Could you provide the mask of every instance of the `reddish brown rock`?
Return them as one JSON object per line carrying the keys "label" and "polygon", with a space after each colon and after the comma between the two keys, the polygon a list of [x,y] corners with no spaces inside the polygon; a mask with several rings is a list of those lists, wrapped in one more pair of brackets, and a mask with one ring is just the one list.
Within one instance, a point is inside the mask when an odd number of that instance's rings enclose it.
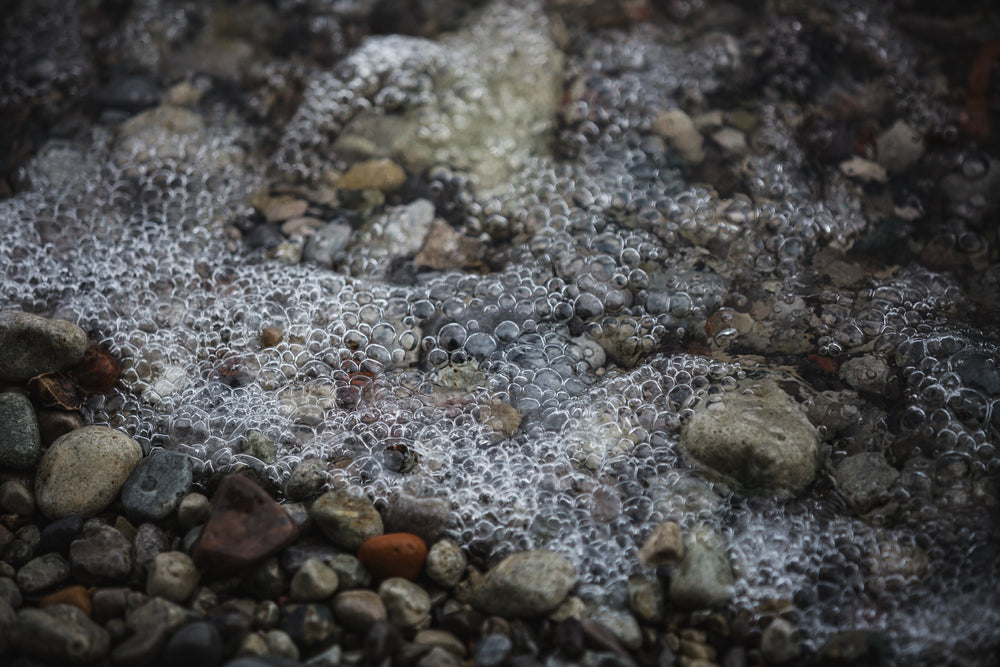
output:
{"label": "reddish brown rock", "polygon": [[94,341],[91,341],[82,361],[70,371],[81,388],[88,394],[102,394],[111,390],[118,381],[121,370],[121,362],[110,350]]}
{"label": "reddish brown rock", "polygon": [[214,495],[212,508],[202,533],[193,550],[193,557],[199,567],[216,572],[248,567],[279,551],[293,542],[298,536],[298,529],[286,510],[252,480],[243,475],[232,475],[225,478]]}
{"label": "reddish brown rock", "polygon": [[382,579],[400,577],[413,581],[421,572],[428,552],[425,542],[418,536],[408,533],[389,533],[369,538],[360,546],[357,557],[375,579]]}
{"label": "reddish brown rock", "polygon": [[90,618],[92,614],[92,608],[90,594],[86,587],[79,585],[74,585],[54,592],[43,597],[39,602],[39,607],[45,607],[60,604],[67,604],[72,605],[80,609]]}

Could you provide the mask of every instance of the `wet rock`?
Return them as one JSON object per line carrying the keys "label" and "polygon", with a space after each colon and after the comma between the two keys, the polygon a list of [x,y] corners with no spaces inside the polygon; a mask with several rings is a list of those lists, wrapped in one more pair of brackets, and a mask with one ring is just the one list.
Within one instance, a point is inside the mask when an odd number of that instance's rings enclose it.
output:
{"label": "wet rock", "polygon": [[839,168],[842,173],[858,181],[883,184],[888,182],[888,176],[885,169],[877,163],[858,156],[855,156],[840,163]]}
{"label": "wet rock", "polygon": [[148,161],[154,156],[159,159],[182,159],[195,152],[197,148],[205,143],[205,127],[201,116],[189,110],[171,106],[159,106],[140,113],[132,117],[120,127],[113,157],[121,163],[131,160]]}
{"label": "wet rock", "polygon": [[298,661],[300,653],[294,642],[286,632],[278,629],[273,629],[265,632],[265,639],[269,652],[272,656],[276,656]]}
{"label": "wet rock", "polygon": [[146,584],[146,593],[153,597],[161,597],[175,602],[182,603],[192,595],[200,580],[200,575],[192,560],[187,554],[177,551],[168,551],[159,554],[153,559],[148,568]]}
{"label": "wet rock", "polygon": [[409,256],[418,252],[431,226],[435,214],[434,205],[426,199],[419,199],[409,204],[388,208],[384,214],[375,220],[370,231],[370,239],[366,239],[365,246],[377,256]]}
{"label": "wet rock", "polygon": [[70,565],[62,555],[50,553],[35,558],[24,564],[17,572],[15,580],[22,592],[31,595],[39,593],[52,588],[66,581],[70,575]]}
{"label": "wet rock", "polygon": [[448,632],[436,629],[430,630],[422,630],[413,637],[413,643],[419,647],[438,647],[459,658],[464,658],[467,654],[467,650],[465,645],[459,638]]}
{"label": "wet rock", "polygon": [[388,622],[378,622],[371,627],[365,636],[364,645],[364,657],[366,662],[370,664],[380,664],[391,657],[403,643],[403,637],[399,630],[392,624]]}
{"label": "wet rock", "polygon": [[168,531],[155,524],[149,523],[143,523],[136,531],[132,540],[134,548],[134,574],[136,579],[140,581],[145,579],[148,566],[157,555],[170,549],[172,536]]}
{"label": "wet rock", "polygon": [[695,539],[688,546],[682,561],[674,572],[670,587],[670,599],[672,603],[687,609],[708,609],[726,604],[733,595],[733,574],[728,558],[722,549]]}
{"label": "wet rock", "polygon": [[795,629],[788,621],[778,618],[771,622],[761,635],[761,652],[764,658],[771,664],[781,664],[792,660],[798,656],[800,652],[798,641],[795,636]]}
{"label": "wet rock", "polygon": [[341,488],[329,491],[318,498],[312,505],[311,512],[316,525],[328,539],[340,548],[356,551],[364,541],[383,532],[382,517],[369,499],[359,493],[353,493],[347,489]]}
{"label": "wet rock", "polygon": [[50,319],[18,311],[2,311],[0,317],[0,381],[20,382],[42,374],[67,368],[81,361],[87,349],[87,337],[83,330],[66,320]]}
{"label": "wet rock", "polygon": [[592,620],[597,621],[609,630],[624,648],[634,651],[639,649],[642,644],[642,634],[640,626],[633,615],[623,611],[605,610],[595,615]]}
{"label": "wet rock", "polygon": [[703,138],[696,128],[691,118],[683,111],[679,109],[671,109],[661,113],[652,121],[651,130],[668,141],[682,159],[692,165],[700,163],[704,159]]}
{"label": "wet rock", "polygon": [[824,667],[851,667],[861,665],[871,665],[876,666],[885,664],[891,655],[891,648],[888,637],[879,633],[873,633],[861,630],[842,631],[832,636],[818,651],[818,664]]}
{"label": "wet rock", "polygon": [[321,646],[327,642],[334,630],[333,616],[328,605],[314,604],[295,604],[288,606],[282,623],[282,628],[292,639],[299,646],[304,650],[309,651]]}
{"label": "wet rock", "polygon": [[146,521],[161,521],[174,512],[180,502],[189,491],[193,480],[193,462],[187,454],[155,448],[135,467],[122,487],[121,500],[128,518],[135,523]]}
{"label": "wet rock", "polygon": [[317,558],[308,558],[296,572],[291,581],[289,594],[291,600],[298,602],[308,602],[324,600],[332,596],[337,589],[339,582],[337,573]]}
{"label": "wet rock", "polygon": [[659,580],[654,577],[638,575],[629,579],[627,588],[629,607],[638,619],[645,623],[655,623],[661,621],[664,617],[666,601],[663,587]]}
{"label": "wet rock", "polygon": [[421,573],[428,552],[426,545],[420,537],[407,533],[387,533],[369,538],[358,548],[358,558],[375,579],[384,579],[394,577],[401,577],[412,581]]}
{"label": "wet rock", "polygon": [[286,482],[284,488],[286,497],[293,500],[303,500],[310,499],[330,480],[326,462],[319,459],[307,459],[299,463]]}
{"label": "wet rock", "polygon": [[889,366],[880,358],[869,356],[864,356],[851,359],[841,364],[838,370],[838,375],[854,389],[880,394],[884,392],[888,384],[891,372]]}
{"label": "wet rock", "polygon": [[638,551],[639,562],[646,566],[657,566],[674,564],[680,561],[683,556],[683,536],[679,525],[672,521],[666,521],[657,525],[648,539]]}
{"label": "wet rock", "polygon": [[901,473],[889,464],[881,453],[870,452],[857,454],[846,458],[834,468],[834,475],[838,489],[854,514],[862,514],[888,500],[891,488]]}
{"label": "wet rock", "polygon": [[354,164],[348,170],[337,182],[337,188],[344,190],[359,190],[372,188],[387,193],[397,190],[402,186],[406,179],[406,173],[401,167],[391,160],[385,158],[365,161]]}
{"label": "wet rock", "polygon": [[819,461],[820,436],[793,399],[786,394],[772,381],[768,380],[753,385],[753,393],[746,394],[739,390],[724,394],[721,401],[700,406],[681,431],[680,445],[686,459],[733,486],[763,493],[782,495],[801,491],[813,481]]}
{"label": "wet rock", "polygon": [[370,574],[356,557],[350,554],[337,554],[329,560],[328,565],[337,573],[340,583],[339,587],[343,590],[361,588],[366,587],[370,584],[371,578]]}
{"label": "wet rock", "polygon": [[435,218],[427,234],[419,251],[414,258],[414,266],[441,270],[448,270],[458,268],[472,268],[482,264],[487,248],[481,241],[462,234],[441,219]]}
{"label": "wet rock", "polygon": [[22,482],[15,480],[10,480],[0,484],[0,513],[11,514],[26,518],[31,516],[35,510],[34,498],[29,488]]}
{"label": "wet rock", "polygon": [[385,532],[409,533],[421,537],[426,544],[431,544],[442,538],[453,519],[449,503],[444,498],[415,495],[404,490],[394,495],[384,513]]}
{"label": "wet rock", "polygon": [[66,434],[54,442],[41,458],[35,477],[35,496],[39,510],[48,518],[55,519],[71,515],[91,516],[103,510],[116,496],[130,473],[142,457],[142,450],[135,441],[120,431],[101,426],[87,426]]}
{"label": "wet rock", "polygon": [[41,608],[47,607],[59,604],[66,604],[74,606],[78,608],[90,618],[92,615],[92,605],[89,591],[86,587],[79,585],[73,585],[53,592],[40,599],[38,605]]}
{"label": "wet rock", "polygon": [[195,562],[201,567],[218,571],[245,568],[259,562],[290,544],[297,538],[299,531],[286,511],[269,495],[254,482],[244,475],[230,475],[225,478],[214,494],[211,513],[192,552]]}
{"label": "wet rock", "polygon": [[386,621],[388,617],[386,609],[379,594],[369,590],[353,590],[338,593],[332,603],[332,610],[338,622],[353,631],[361,633],[365,633],[378,622]]}
{"label": "wet rock", "polygon": [[23,597],[17,584],[12,578],[5,576],[0,577],[0,599],[14,608],[20,607],[23,601]]}
{"label": "wet rock", "polygon": [[326,224],[317,230],[308,240],[303,250],[303,260],[313,263],[325,268],[333,268],[346,256],[344,252],[351,240],[353,233],[352,227],[344,221],[334,221]]}
{"label": "wet rock", "polygon": [[67,555],[71,542],[78,537],[84,526],[84,520],[78,516],[68,516],[50,523],[41,531],[39,548],[40,552],[56,552]]}
{"label": "wet rock", "polygon": [[181,529],[186,530],[191,528],[205,521],[211,510],[211,502],[208,497],[200,493],[195,492],[187,494],[178,505],[176,513],[177,522]]}
{"label": "wet rock", "polygon": [[896,174],[904,172],[919,161],[926,149],[921,135],[903,121],[898,119],[890,128],[879,135],[876,141],[877,146],[878,164],[890,174]]}
{"label": "wet rock", "polygon": [[428,652],[416,663],[417,667],[460,667],[465,664],[461,658],[445,648],[439,646],[435,646]]}
{"label": "wet rock", "polygon": [[424,567],[427,575],[432,581],[445,588],[452,588],[460,582],[465,572],[467,565],[467,558],[459,546],[452,540],[447,538],[437,541],[429,550]]}
{"label": "wet rock", "polygon": [[503,634],[492,634],[485,637],[477,644],[474,656],[474,667],[498,667],[504,663],[511,654],[513,647],[511,639]]}
{"label": "wet rock", "polygon": [[162,627],[170,631],[177,629],[191,619],[192,613],[180,605],[163,598],[151,598],[137,606],[127,608],[125,616],[126,627],[134,632],[138,632],[145,629]]}
{"label": "wet rock", "polygon": [[557,608],[563,601],[576,582],[575,567],[564,557],[551,551],[528,551],[509,556],[492,569],[474,586],[470,593],[470,601],[478,610],[508,618],[529,618],[543,615]]}
{"label": "wet rock", "polygon": [[164,626],[150,626],[141,628],[131,634],[124,640],[114,646],[110,655],[112,663],[117,666],[126,667],[140,667],[155,663],[159,658],[172,630]]}
{"label": "wet rock", "polygon": [[183,626],[173,634],[167,642],[160,657],[161,664],[182,665],[189,667],[215,667],[221,663],[224,655],[224,649],[222,639],[217,629],[211,622],[197,621]]}
{"label": "wet rock", "polygon": [[118,530],[95,519],[87,522],[81,535],[70,544],[69,557],[74,575],[84,583],[97,583],[125,581],[133,567],[132,543]]}
{"label": "wet rock", "polygon": [[60,437],[85,425],[82,415],[77,411],[68,412],[60,409],[36,408],[35,412],[38,422],[38,427],[41,438],[42,446],[48,446]]}
{"label": "wet rock", "polygon": [[28,608],[18,611],[15,636],[17,648],[29,656],[64,664],[95,662],[108,654],[110,647],[110,637],[106,631],[87,617],[79,608],[69,605],[55,605],[44,609]]}
{"label": "wet rock", "polygon": [[0,467],[24,470],[33,469],[37,464],[41,456],[41,440],[39,428],[31,402],[22,394],[10,392],[0,393],[0,440],[3,444],[0,448]]}
{"label": "wet rock", "polygon": [[3,552],[3,561],[15,567],[25,564],[37,554],[40,543],[40,531],[37,525],[29,524],[17,530],[9,544]]}
{"label": "wet rock", "polygon": [[392,578],[384,580],[377,591],[385,607],[389,622],[400,628],[413,628],[423,625],[428,621],[431,608],[431,601],[426,591],[416,584],[401,578]]}

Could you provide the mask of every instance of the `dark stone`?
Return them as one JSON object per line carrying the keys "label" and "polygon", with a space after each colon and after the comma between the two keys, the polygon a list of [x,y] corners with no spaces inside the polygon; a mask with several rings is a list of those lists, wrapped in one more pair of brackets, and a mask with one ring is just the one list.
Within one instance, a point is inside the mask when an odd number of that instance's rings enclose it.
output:
{"label": "dark stone", "polygon": [[280,555],[280,564],[285,571],[296,572],[308,558],[317,558],[326,564],[330,563],[339,552],[336,548],[327,543],[300,541],[286,548]]}
{"label": "dark stone", "polygon": [[16,574],[16,581],[22,592],[29,595],[40,593],[53,588],[57,585],[63,583],[69,578],[70,570],[69,564],[61,554],[49,553],[35,558],[21,567]]}
{"label": "dark stone", "polygon": [[146,521],[161,521],[174,512],[183,497],[189,492],[193,479],[193,463],[189,456],[181,452],[153,449],[132,471],[122,487],[121,499],[127,517],[134,523]]}
{"label": "dark stone", "polygon": [[225,602],[211,609],[206,616],[206,620],[211,622],[216,628],[220,635],[226,655],[232,654],[250,631],[254,623],[256,606],[252,600],[246,599],[233,599]]}
{"label": "dark stone", "polygon": [[137,580],[144,581],[146,576],[147,567],[159,553],[171,550],[171,536],[167,531],[153,523],[143,523],[138,527],[134,540],[134,560],[133,573]]}
{"label": "dark stone", "polygon": [[111,654],[111,660],[116,667],[145,667],[156,664],[157,659],[170,634],[170,628],[162,625],[153,625],[140,628],[133,634],[112,649]]}
{"label": "dark stone", "polygon": [[94,620],[102,624],[113,618],[120,618],[124,616],[127,603],[132,590],[127,587],[102,587],[94,590],[91,594],[92,613]]}
{"label": "dark stone", "polygon": [[31,402],[22,394],[11,392],[0,393],[0,457],[0,467],[24,470],[34,469],[41,456],[41,441],[38,423]]}
{"label": "dark stone", "polygon": [[366,664],[378,665],[385,660],[390,659],[403,643],[403,639],[399,630],[393,625],[385,621],[381,621],[374,624],[369,630],[365,637],[363,651]]}
{"label": "dark stone", "polygon": [[889,639],[886,635],[859,630],[852,630],[838,633],[831,637],[821,648],[818,655],[818,663],[824,667],[880,667],[888,663],[892,653]]}
{"label": "dark stone", "polygon": [[193,558],[200,567],[214,572],[230,572],[234,569],[242,569],[259,562],[292,543],[298,536],[298,529],[287,512],[259,486],[244,475],[230,475],[221,482],[214,496],[212,509],[200,537],[193,550]]}
{"label": "dark stone", "polygon": [[56,520],[50,523],[42,529],[40,534],[39,551],[43,553],[56,552],[64,555],[68,552],[71,542],[79,536],[83,528],[84,520],[78,516],[68,516]]}
{"label": "dark stone", "polygon": [[658,654],[657,657],[656,667],[672,667],[676,662],[676,656],[672,649],[664,642],[661,649]]}
{"label": "dark stone", "polygon": [[479,629],[483,622],[484,618],[482,613],[471,609],[469,610],[460,610],[443,615],[440,619],[438,625],[439,629],[449,632],[459,638],[466,641],[472,639],[477,638],[479,634]]}
{"label": "dark stone", "polygon": [[560,622],[556,625],[554,637],[556,645],[563,654],[571,659],[576,659],[583,655],[585,648],[585,635],[580,621],[576,618],[570,617]]}
{"label": "dark stone", "polygon": [[95,102],[106,108],[125,111],[133,113],[155,106],[159,103],[161,95],[159,87],[149,78],[139,75],[127,74],[114,77],[98,90],[95,96]]}
{"label": "dark stone", "polygon": [[182,665],[186,667],[215,667],[221,663],[223,658],[223,644],[221,636],[218,630],[213,624],[202,621],[196,621],[181,628],[169,639],[161,656],[161,663],[165,665]]}
{"label": "dark stone", "polygon": [[244,578],[242,589],[248,594],[260,600],[269,599],[275,599],[287,592],[288,588],[288,577],[280,565],[278,557],[271,557],[256,566]]}
{"label": "dark stone", "polygon": [[16,532],[13,540],[4,551],[2,560],[16,567],[19,567],[35,557],[39,550],[40,540],[40,531],[38,527],[34,525],[28,525],[23,527]]}
{"label": "dark stone", "polygon": [[403,532],[415,534],[431,545],[443,537],[452,520],[450,505],[444,499],[435,497],[420,497],[401,491],[391,501],[383,514],[384,528],[385,533]]}
{"label": "dark stone", "polygon": [[225,663],[224,667],[301,667],[302,663],[288,658],[273,656],[253,656],[238,658]]}
{"label": "dark stone", "polygon": [[14,640],[14,631],[17,618],[16,613],[12,605],[4,599],[0,597],[0,656],[6,654]]}
{"label": "dark stone", "polygon": [[632,659],[627,650],[621,645],[614,633],[601,623],[592,619],[585,619],[580,622],[585,638],[586,645],[593,650],[604,652],[610,652],[628,660]]}
{"label": "dark stone", "polygon": [[492,634],[481,640],[477,645],[474,657],[474,667],[498,667],[504,663],[510,655],[513,647],[513,644],[510,638],[501,634]]}
{"label": "dark stone", "polygon": [[307,651],[313,650],[323,646],[331,637],[334,627],[332,612],[328,605],[316,604],[297,604],[286,607],[282,627],[285,631],[299,647]]}
{"label": "dark stone", "polygon": [[749,662],[746,650],[742,647],[731,647],[724,655],[722,663],[722,667],[748,667]]}
{"label": "dark stone", "polygon": [[69,411],[47,408],[36,408],[35,412],[38,422],[38,426],[42,445],[47,446],[63,435],[85,425],[82,415],[77,411]]}
{"label": "dark stone", "polygon": [[80,537],[70,543],[69,556],[73,573],[83,584],[88,585],[124,581],[128,578],[132,568],[132,544],[120,531],[97,520],[90,520],[86,524]]}
{"label": "dark stone", "polygon": [[542,667],[542,663],[532,656],[528,655],[519,655],[511,658],[506,662],[506,667]]}
{"label": "dark stone", "polygon": [[18,611],[15,633],[17,647],[25,654],[58,664],[95,662],[107,655],[110,648],[110,636],[104,629],[89,619],[82,610],[70,605],[55,605],[44,609],[26,608]]}
{"label": "dark stone", "polygon": [[244,239],[249,247],[257,249],[271,249],[278,246],[286,240],[281,231],[279,226],[275,224],[258,224],[251,228],[246,234]]}

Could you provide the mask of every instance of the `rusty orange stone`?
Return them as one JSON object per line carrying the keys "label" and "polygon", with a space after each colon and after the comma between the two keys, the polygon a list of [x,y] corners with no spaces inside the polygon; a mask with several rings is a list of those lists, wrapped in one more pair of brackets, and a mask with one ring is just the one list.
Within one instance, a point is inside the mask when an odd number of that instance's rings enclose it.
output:
{"label": "rusty orange stone", "polygon": [[39,607],[45,607],[60,604],[67,604],[72,605],[80,609],[90,618],[92,614],[92,607],[89,590],[82,585],[75,585],[54,592],[43,597],[39,602]]}
{"label": "rusty orange stone", "polygon": [[369,538],[361,545],[357,557],[375,579],[382,579],[400,577],[413,581],[421,572],[428,552],[425,542],[416,535],[408,533],[389,533]]}
{"label": "rusty orange stone", "polygon": [[81,388],[88,394],[102,394],[111,390],[118,381],[121,371],[121,362],[110,350],[94,341],[91,341],[82,361],[70,371]]}

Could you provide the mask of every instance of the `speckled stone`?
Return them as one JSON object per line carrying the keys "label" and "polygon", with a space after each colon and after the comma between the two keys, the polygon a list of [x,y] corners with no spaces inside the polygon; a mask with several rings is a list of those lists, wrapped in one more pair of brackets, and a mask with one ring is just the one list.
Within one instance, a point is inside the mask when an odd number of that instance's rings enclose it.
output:
{"label": "speckled stone", "polygon": [[407,580],[398,577],[384,580],[379,587],[379,595],[386,609],[389,621],[394,625],[401,628],[412,628],[417,627],[426,622],[429,618],[431,602],[427,593],[422,587]]}
{"label": "speckled stone", "polygon": [[70,432],[56,440],[40,459],[35,478],[35,495],[38,508],[47,518],[54,519],[71,515],[91,516],[101,511],[114,500],[125,481],[142,456],[141,448],[134,440],[117,430],[101,426],[87,426]]}
{"label": "speckled stone", "polygon": [[86,351],[87,339],[85,332],[73,323],[63,320],[46,318],[18,311],[0,311],[0,380],[16,382],[23,381],[44,373],[64,369],[81,361]]}
{"label": "speckled stone", "polygon": [[15,580],[22,591],[27,594],[35,594],[52,588],[66,581],[70,575],[70,565],[63,556],[53,553],[48,553],[33,559],[25,564],[18,570]]}
{"label": "speckled stone", "polygon": [[324,493],[313,503],[311,512],[316,525],[328,539],[340,548],[356,551],[364,541],[383,532],[382,517],[367,496],[352,494],[345,489],[336,489]]}
{"label": "speckled stone", "polygon": [[452,540],[447,538],[438,541],[431,548],[428,553],[424,568],[428,577],[437,584],[446,588],[452,588],[458,584],[465,572],[467,565],[467,558],[459,546]]}
{"label": "speckled stone", "polygon": [[308,602],[324,600],[333,595],[339,584],[337,573],[320,560],[316,558],[308,558],[296,572],[291,581],[289,595],[292,600],[298,602]]}
{"label": "speckled stone", "polygon": [[189,491],[193,480],[193,460],[185,453],[158,449],[154,449],[134,468],[121,489],[121,500],[129,520],[138,523],[144,521],[161,521],[174,512],[180,502]]}
{"label": "speckled stone", "polygon": [[510,555],[489,571],[470,591],[470,602],[479,610],[506,618],[527,618],[541,616],[557,608],[563,601],[576,582],[575,567],[564,557],[551,551],[529,551]]}
{"label": "speckled stone", "polygon": [[41,456],[41,443],[39,427],[31,402],[22,394],[11,392],[0,393],[0,467],[19,469],[33,469],[37,464]]}
{"label": "speckled stone", "polygon": [[175,551],[167,551],[157,555],[148,567],[146,586],[146,594],[155,597],[162,597],[172,601],[180,603],[186,600],[192,595],[200,580],[200,574],[189,556],[183,552]]}

